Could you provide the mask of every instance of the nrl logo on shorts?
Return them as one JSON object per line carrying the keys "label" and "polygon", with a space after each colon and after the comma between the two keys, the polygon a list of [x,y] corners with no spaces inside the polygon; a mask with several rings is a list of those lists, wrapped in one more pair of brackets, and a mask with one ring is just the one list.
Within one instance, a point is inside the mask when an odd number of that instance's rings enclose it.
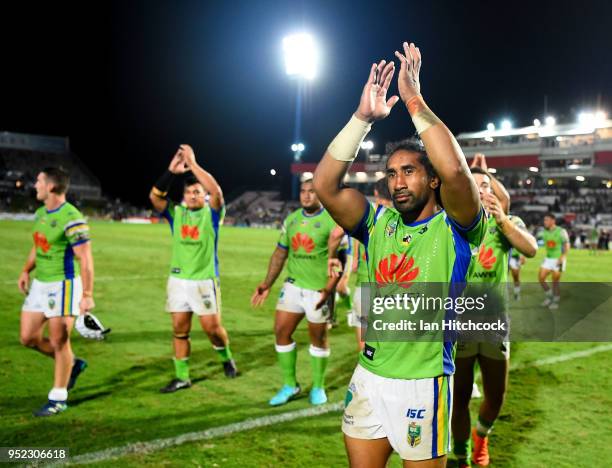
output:
{"label": "nrl logo on shorts", "polygon": [[213,303],[209,300],[208,299],[204,300],[204,305],[207,309],[211,308],[212,304]]}
{"label": "nrl logo on shorts", "polygon": [[50,297],[48,301],[48,305],[50,309],[54,309],[56,303],[53,297]]}
{"label": "nrl logo on shorts", "polygon": [[388,224],[385,229],[386,235],[387,237],[391,237],[395,232],[397,227],[397,222],[393,222],[393,223]]}
{"label": "nrl logo on shorts", "polygon": [[408,432],[407,439],[410,446],[414,448],[420,444],[421,440],[421,426],[416,424],[415,422],[411,422],[408,427]]}

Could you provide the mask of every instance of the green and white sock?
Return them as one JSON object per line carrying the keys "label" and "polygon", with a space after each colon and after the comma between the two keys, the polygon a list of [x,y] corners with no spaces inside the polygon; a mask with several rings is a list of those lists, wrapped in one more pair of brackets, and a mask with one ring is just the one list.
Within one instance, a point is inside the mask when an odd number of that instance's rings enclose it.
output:
{"label": "green and white sock", "polygon": [[491,431],[493,426],[493,422],[486,421],[481,417],[479,416],[476,427],[476,431],[479,436],[484,437],[488,436]]}
{"label": "green and white sock", "polygon": [[275,347],[277,353],[277,357],[279,365],[280,366],[283,379],[283,384],[293,387],[297,387],[296,374],[296,368],[297,354],[296,343],[294,342],[288,345],[280,345],[276,344]]}
{"label": "green and white sock", "polygon": [[325,372],[329,360],[330,350],[328,349],[320,348],[310,344],[309,352],[311,356],[311,360],[313,383],[313,388],[324,388]]}
{"label": "green and white sock", "polygon": [[228,361],[232,359],[232,354],[228,343],[225,347],[220,347],[213,345],[214,350],[217,352],[222,362],[224,362]]}
{"label": "green and white sock", "polygon": [[182,381],[190,381],[189,374],[189,366],[188,362],[190,357],[184,358],[174,358],[174,362],[176,378]]}

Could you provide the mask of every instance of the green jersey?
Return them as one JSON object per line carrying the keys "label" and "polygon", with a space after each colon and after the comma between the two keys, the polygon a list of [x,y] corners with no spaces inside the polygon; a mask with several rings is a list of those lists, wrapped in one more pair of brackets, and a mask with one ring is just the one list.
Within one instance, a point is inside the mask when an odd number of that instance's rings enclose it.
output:
{"label": "green jersey", "polygon": [[[476,252],[474,260],[471,264],[468,275],[469,282],[500,283],[507,283],[508,275],[508,267],[509,253],[512,247],[497,224],[494,217],[490,216],[488,219],[484,238],[481,245]],[[526,228],[524,223],[518,216],[508,216],[509,220],[521,228]],[[514,249],[517,258],[520,254]]]}
{"label": "green jersey", "polygon": [[287,216],[283,223],[282,231],[277,245],[281,248],[288,250],[287,270],[290,280],[298,287],[313,290],[319,290],[325,288],[328,280],[327,271],[328,249],[328,238],[336,225],[327,211],[322,208],[313,215],[307,215],[303,209],[297,210]]}
{"label": "green jersey", "polygon": [[56,209],[49,211],[42,205],[35,213],[35,223],[33,231],[33,238],[36,249],[36,277],[39,281],[48,282],[61,281],[78,277],[80,272],[79,263],[75,261],[73,247],[77,246],[89,241],[89,227],[79,210],[69,203],[66,202]]}
{"label": "green jersey", "polygon": [[[412,283],[445,283],[450,290],[452,283],[465,283],[471,257],[471,249],[480,245],[486,229],[486,218],[481,211],[470,227],[463,228],[446,215],[444,209],[424,220],[409,224],[404,223],[400,214],[394,209],[368,205],[366,213],[352,235],[363,243],[366,249],[370,282],[375,282],[380,286],[387,284],[408,286]],[[360,365],[372,372],[383,377],[406,379],[419,379],[454,374],[454,342],[434,341],[372,341],[368,338],[359,360]]]}
{"label": "green jersey", "polygon": [[562,256],[562,247],[564,243],[569,242],[568,234],[567,234],[566,230],[556,225],[552,230],[544,229],[541,235],[546,249],[546,258],[550,258],[557,259]]}
{"label": "green jersey", "polygon": [[220,210],[216,210],[207,205],[197,210],[191,210],[182,205],[173,206],[169,203],[167,208],[162,214],[169,222],[173,237],[170,275],[177,278],[193,280],[201,280],[218,278],[219,274],[218,257],[217,251],[219,228],[225,213],[225,209],[223,205]]}

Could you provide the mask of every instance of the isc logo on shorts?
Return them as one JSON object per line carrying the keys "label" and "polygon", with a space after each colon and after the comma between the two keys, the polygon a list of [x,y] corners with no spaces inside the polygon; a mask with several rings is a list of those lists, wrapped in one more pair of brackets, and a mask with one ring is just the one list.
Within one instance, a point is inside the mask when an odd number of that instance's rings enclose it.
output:
{"label": "isc logo on shorts", "polygon": [[411,419],[424,419],[424,413],[427,411],[424,409],[408,409],[406,416],[407,417]]}

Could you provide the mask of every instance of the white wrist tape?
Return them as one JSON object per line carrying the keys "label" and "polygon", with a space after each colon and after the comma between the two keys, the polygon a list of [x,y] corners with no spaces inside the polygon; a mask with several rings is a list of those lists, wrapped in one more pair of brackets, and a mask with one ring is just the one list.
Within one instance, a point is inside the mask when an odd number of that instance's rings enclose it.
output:
{"label": "white wrist tape", "polygon": [[423,100],[422,96],[418,95],[410,99],[407,104],[408,110],[411,116],[414,125],[419,135],[432,126],[442,122],[429,108],[428,108]]}
{"label": "white wrist tape", "polygon": [[329,146],[328,150],[332,157],[338,161],[351,162],[355,159],[359,150],[361,144],[371,129],[372,124],[361,120],[353,115],[346,125],[334,139]]}

